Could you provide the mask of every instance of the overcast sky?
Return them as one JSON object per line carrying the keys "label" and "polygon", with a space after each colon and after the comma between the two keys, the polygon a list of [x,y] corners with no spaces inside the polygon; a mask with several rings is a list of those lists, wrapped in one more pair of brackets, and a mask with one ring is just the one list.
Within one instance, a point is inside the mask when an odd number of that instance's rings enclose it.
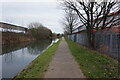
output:
{"label": "overcast sky", "polygon": [[63,28],[60,22],[61,22],[63,15],[63,10],[61,10],[57,1],[55,0],[28,0],[30,1],[26,0],[2,0],[4,1],[0,1],[1,4],[2,2],[2,5],[0,4],[1,5],[0,14],[2,17],[2,19],[0,16],[0,21],[2,21],[15,24],[17,25],[21,25],[27,27],[29,23],[34,22],[39,22],[43,24],[45,26],[51,29],[53,31],[51,32],[61,33],[63,32]]}

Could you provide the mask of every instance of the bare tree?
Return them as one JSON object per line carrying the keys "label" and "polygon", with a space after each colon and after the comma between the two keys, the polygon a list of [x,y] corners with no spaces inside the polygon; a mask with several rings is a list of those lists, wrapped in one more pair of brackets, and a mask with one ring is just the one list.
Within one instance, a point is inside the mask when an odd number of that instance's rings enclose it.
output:
{"label": "bare tree", "polygon": [[81,23],[82,21],[82,24],[86,27],[88,39],[90,48],[94,49],[94,42],[95,40],[93,28],[97,28],[97,30],[99,26],[102,26],[102,28],[108,27],[106,26],[108,25],[112,26],[115,18],[114,17],[112,18],[108,21],[107,19],[109,15],[109,14],[114,6],[116,5],[116,2],[114,2],[111,0],[109,0],[109,2],[106,1],[106,3],[104,0],[99,2],[95,2],[95,0],[63,0],[63,7],[65,10],[69,10],[69,9],[73,10],[78,16]]}
{"label": "bare tree", "polygon": [[36,22],[32,22],[34,23],[31,23],[28,25],[29,29],[29,33],[35,38],[39,40],[40,39],[45,39],[53,37],[52,36],[52,31],[46,27],[41,24],[42,23]]}
{"label": "bare tree", "polygon": [[27,26],[31,29],[32,28],[36,28],[37,29],[39,27],[44,27],[41,23],[37,22],[33,22],[31,23]]}
{"label": "bare tree", "polygon": [[64,26],[64,31],[70,34],[72,34],[74,29],[77,27],[78,27],[78,17],[75,13],[74,14],[72,10],[69,10],[65,11],[65,16],[63,20],[64,20],[63,24],[65,27]]}

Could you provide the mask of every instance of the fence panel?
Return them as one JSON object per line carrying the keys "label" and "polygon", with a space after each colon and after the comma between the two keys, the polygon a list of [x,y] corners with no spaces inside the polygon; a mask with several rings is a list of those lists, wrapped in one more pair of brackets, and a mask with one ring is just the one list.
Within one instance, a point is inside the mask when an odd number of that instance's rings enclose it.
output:
{"label": "fence panel", "polygon": [[[107,55],[111,56],[111,57],[119,59],[120,57],[120,51],[119,53],[120,49],[120,34],[116,34],[116,33],[109,30],[109,32],[104,32],[106,31],[102,30],[98,32],[95,32],[95,46],[96,50]],[[81,32],[79,33],[68,35],[68,38],[73,41],[85,46],[88,46],[88,42],[87,33],[85,32]]]}

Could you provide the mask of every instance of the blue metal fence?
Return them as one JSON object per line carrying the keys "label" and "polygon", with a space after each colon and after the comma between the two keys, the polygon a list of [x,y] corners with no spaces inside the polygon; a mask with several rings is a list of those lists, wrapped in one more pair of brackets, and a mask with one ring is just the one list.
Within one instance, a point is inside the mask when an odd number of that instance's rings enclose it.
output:
{"label": "blue metal fence", "polygon": [[[100,32],[95,32],[95,46],[96,50],[100,52],[110,56],[114,58],[120,59],[120,34],[117,33],[120,33],[120,31],[119,30],[115,31],[114,31],[110,29],[108,32],[107,32],[103,30],[99,31]],[[75,33],[70,35],[68,35],[68,38],[73,41],[85,46],[88,46],[87,34],[88,33],[84,31],[84,32]]]}

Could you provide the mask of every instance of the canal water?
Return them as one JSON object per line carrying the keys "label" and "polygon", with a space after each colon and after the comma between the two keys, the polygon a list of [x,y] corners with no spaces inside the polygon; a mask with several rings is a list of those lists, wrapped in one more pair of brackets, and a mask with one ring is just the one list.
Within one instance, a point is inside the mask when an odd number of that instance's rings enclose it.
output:
{"label": "canal water", "polygon": [[20,44],[4,45],[2,47],[2,53],[0,55],[0,62],[2,62],[2,66],[0,66],[0,70],[2,70],[2,78],[12,78],[25,68],[26,66],[30,64],[30,62],[34,60],[37,56],[44,52],[49,46],[58,41],[58,39],[54,40],[43,40],[31,42],[27,42]]}

